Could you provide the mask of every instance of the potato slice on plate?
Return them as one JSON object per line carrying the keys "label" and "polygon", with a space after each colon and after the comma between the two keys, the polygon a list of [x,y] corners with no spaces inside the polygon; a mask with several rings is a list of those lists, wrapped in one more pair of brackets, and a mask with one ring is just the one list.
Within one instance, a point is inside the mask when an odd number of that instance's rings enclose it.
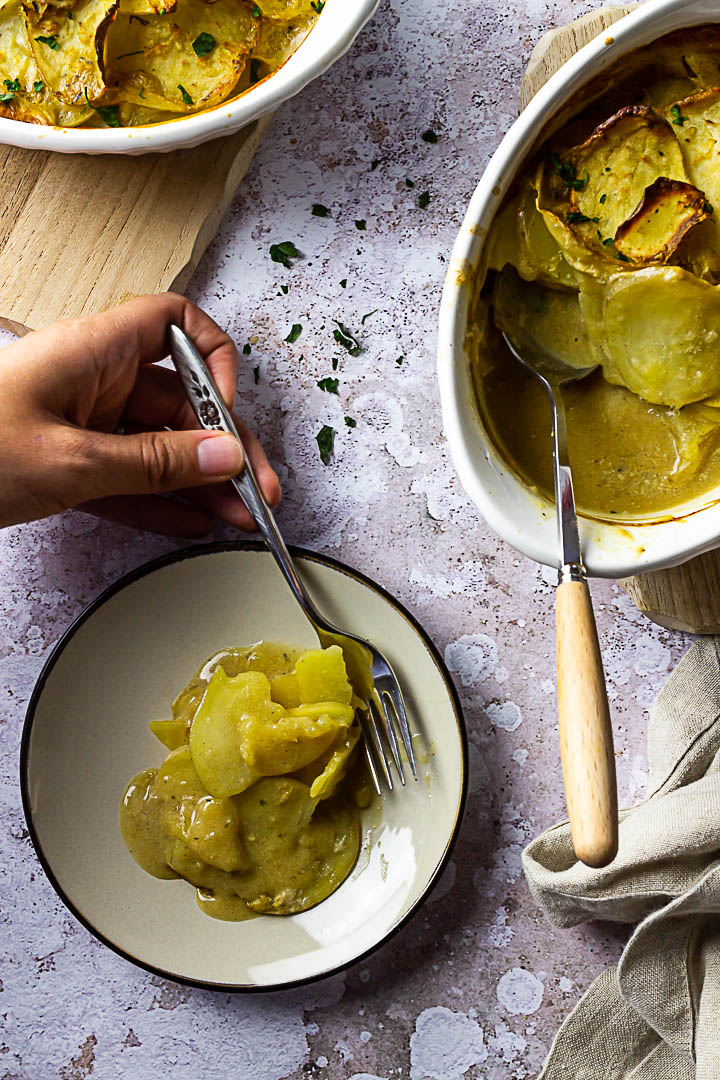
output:
{"label": "potato slice on plate", "polygon": [[644,264],[649,262],[666,261],[673,253],[689,230],[709,217],[709,205],[703,193],[691,184],[661,177],[645,189],[641,202],[632,214],[618,227],[614,238],[616,248],[633,261]]}
{"label": "potato slice on plate", "polygon": [[605,326],[610,353],[625,386],[649,402],[677,408],[720,394],[720,289],[676,267],[653,267],[618,276],[609,286],[605,308]]}
{"label": "potato slice on plate", "polygon": [[36,62],[46,86],[65,104],[82,105],[99,98],[105,88],[105,44],[108,31],[118,6],[118,0],[81,0],[71,12],[55,7],[48,7],[40,18],[31,4],[24,6],[27,32]]}
{"label": "potato slice on plate", "polygon": [[207,108],[225,99],[235,86],[257,38],[258,22],[240,0],[219,0],[211,5],[199,3],[195,0],[178,0],[176,11],[163,15],[118,15],[107,37],[108,83],[112,100],[125,100],[137,105],[182,113]]}
{"label": "potato slice on plate", "polygon": [[78,106],[64,104],[50,92],[38,67],[28,38],[25,17],[19,0],[8,0],[0,6],[0,70],[2,77],[0,88],[5,100],[0,103],[0,116],[22,121],[64,127],[75,126],[90,117],[91,111],[84,101]]}
{"label": "potato slice on plate", "polygon": [[151,14],[162,15],[175,11],[177,7],[177,0],[120,0],[119,5],[118,13],[128,15],[138,15],[142,16]]}

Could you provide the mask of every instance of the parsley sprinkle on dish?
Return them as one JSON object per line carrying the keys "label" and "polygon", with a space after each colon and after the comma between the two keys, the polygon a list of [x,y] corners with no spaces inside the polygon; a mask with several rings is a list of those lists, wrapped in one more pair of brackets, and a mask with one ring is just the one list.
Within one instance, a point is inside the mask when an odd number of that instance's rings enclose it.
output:
{"label": "parsley sprinkle on dish", "polygon": [[180,91],[182,100],[185,105],[193,105],[194,103],[192,98],[185,88],[180,84],[178,84],[178,88]]}
{"label": "parsley sprinkle on dish", "polygon": [[33,92],[40,94],[44,89],[44,82],[40,80],[34,82],[33,87]]}
{"label": "parsley sprinkle on dish", "polygon": [[193,42],[192,46],[196,56],[201,57],[208,55],[216,48],[217,42],[213,36],[206,32],[201,32]]}
{"label": "parsley sprinkle on dish", "polygon": [[251,354],[251,346],[249,343],[245,343],[242,349],[242,354],[247,356]]}
{"label": "parsley sprinkle on dish", "polygon": [[330,216],[330,210],[322,204],[314,203],[311,211],[312,215],[317,217],[326,218]]}
{"label": "parsley sprinkle on dish", "polygon": [[373,309],[373,310],[363,315],[361,320],[361,324],[364,325],[367,319],[379,311],[381,309]]}
{"label": "parsley sprinkle on dish", "polygon": [[4,92],[0,94],[0,103],[5,104],[10,103],[14,98],[14,93]]}
{"label": "parsley sprinkle on dish", "polygon": [[41,35],[34,38],[35,40],[47,46],[53,50],[59,50],[59,43],[54,35]]}
{"label": "parsley sprinkle on dish", "polygon": [[425,209],[428,205],[430,201],[430,195],[429,191],[425,191],[419,195],[417,202],[418,207],[421,209]]}
{"label": "parsley sprinkle on dish", "polygon": [[4,84],[8,92],[13,93],[20,92],[20,88],[21,89],[19,80],[17,78],[13,80],[4,79]]}
{"label": "parsley sprinkle on dish", "polygon": [[314,11],[319,15],[322,11],[325,5],[325,0],[311,0],[311,6]]}
{"label": "parsley sprinkle on dish", "polygon": [[671,107],[670,112],[671,120],[674,125],[683,126],[689,117],[682,115],[680,107],[677,103]]}
{"label": "parsley sprinkle on dish", "polygon": [[366,219],[355,220],[355,226],[357,230],[362,231],[366,230]]}
{"label": "parsley sprinkle on dish", "polygon": [[427,143],[432,144],[436,144],[439,138],[436,132],[432,129],[428,129],[421,134],[422,140]]}
{"label": "parsley sprinkle on dish", "polygon": [[302,324],[293,324],[291,329],[289,333],[285,339],[286,342],[290,343],[294,343],[298,339],[301,334],[302,330]]}
{"label": "parsley sprinkle on dish", "polygon": [[356,420],[349,416],[344,416],[344,422],[348,428],[355,428],[357,424]]}
{"label": "parsley sprinkle on dish", "polygon": [[262,13],[258,5],[256,3],[252,8],[251,13],[252,17],[256,19],[260,18]]}

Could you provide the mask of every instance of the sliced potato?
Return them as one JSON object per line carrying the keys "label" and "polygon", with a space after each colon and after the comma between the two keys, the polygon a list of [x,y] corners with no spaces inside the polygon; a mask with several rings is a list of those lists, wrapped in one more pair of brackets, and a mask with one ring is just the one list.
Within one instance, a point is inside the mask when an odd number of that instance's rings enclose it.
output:
{"label": "sliced potato", "polygon": [[48,6],[40,18],[31,3],[24,6],[27,32],[36,62],[46,86],[65,104],[82,106],[99,98],[105,89],[105,46],[108,30],[118,6],[118,0],[81,0],[70,14],[63,9]]}
{"label": "sliced potato", "polygon": [[[565,186],[572,209],[588,218],[603,238],[614,237],[619,226],[633,214],[642,201],[646,189],[660,177],[685,182],[689,180],[673,126],[652,109],[645,106],[627,106],[597,127],[585,143],[569,152],[565,160],[575,169],[576,179]],[[556,183],[565,183],[559,174]]]}
{"label": "sliced potato", "polygon": [[[0,69],[3,79],[11,83],[19,83],[20,89],[12,92],[12,98],[0,104],[0,116],[27,122],[65,127],[76,126],[91,116],[91,111],[85,102],[78,106],[66,105],[50,92],[41,73],[30,45],[24,13],[19,0],[7,0],[0,7]],[[0,87],[3,92],[10,92],[5,82]]]}
{"label": "sliced potato", "polygon": [[302,704],[330,701],[349,704],[352,698],[352,688],[348,680],[343,651],[337,644],[324,649],[306,651],[296,662],[295,672],[299,685]]}
{"label": "sliced potato", "polygon": [[285,708],[289,709],[300,705],[302,701],[299,683],[294,672],[277,676],[271,679],[271,696],[273,701],[281,705]]}
{"label": "sliced potato", "polygon": [[[257,38],[258,26],[247,7],[237,0],[219,0],[211,5],[199,3],[195,0],[178,0],[177,8],[171,14],[142,16],[119,14],[109,33],[107,43],[108,71],[107,80],[112,101],[123,100],[142,107],[186,113],[209,107],[223,100],[233,91]],[[202,34],[216,43],[209,51],[198,55],[194,46]]]}
{"label": "sliced potato", "polygon": [[253,57],[266,63],[275,69],[281,66],[297,49],[312,28],[315,18],[312,12],[306,9],[307,14],[299,16],[290,22],[281,22],[265,19],[261,20],[258,39],[253,50]]}
{"label": "sliced potato", "polygon": [[[258,775],[243,756],[238,721],[238,713],[266,715],[270,699],[270,685],[263,673],[252,672],[230,680],[222,668],[218,667],[213,674],[191,725],[189,745],[194,767],[206,789],[217,798],[239,793],[252,784]],[[238,679],[243,679],[242,687],[238,685]]]}
{"label": "sliced potato", "polygon": [[148,726],[153,735],[170,750],[176,749],[188,741],[188,730],[185,723],[177,720],[167,720],[165,721],[153,721],[149,722]]}
{"label": "sliced potato", "polygon": [[633,213],[618,227],[614,239],[616,248],[633,261],[644,264],[651,262],[665,262],[674,252],[685,235],[695,226],[709,217],[708,203],[703,193],[691,184],[661,177],[646,188],[640,203]]}
{"label": "sliced potato", "polygon": [[322,801],[332,796],[345,776],[361,734],[359,726],[353,726],[337,737],[331,748],[332,752],[322,772],[312,782],[310,790],[311,797]]}
{"label": "sliced potato", "polygon": [[677,408],[720,393],[720,290],[677,267],[659,267],[644,269],[619,276],[609,285],[605,310],[605,326],[610,352],[624,385],[647,401]]}
{"label": "sliced potato", "polygon": [[164,15],[175,11],[177,7],[177,0],[119,0],[118,14],[141,16],[150,15]]}

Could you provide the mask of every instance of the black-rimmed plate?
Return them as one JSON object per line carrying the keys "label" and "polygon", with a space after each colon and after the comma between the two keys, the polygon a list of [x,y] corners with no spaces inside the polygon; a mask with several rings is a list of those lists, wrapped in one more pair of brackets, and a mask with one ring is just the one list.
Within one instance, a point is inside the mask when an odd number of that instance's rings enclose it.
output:
{"label": "black-rimmed plate", "polygon": [[162,750],[147,728],[148,720],[168,717],[172,700],[206,658],[225,647],[265,640],[316,648],[318,642],[269,555],[258,543],[200,546],[147,563],[112,586],[77,619],[53,651],[37,683],[28,708],[21,752],[21,782],[26,819],[40,860],[60,898],[91,932],[123,957],[161,976],[224,990],[281,988],[332,973],[369,953],[404,923],[430,890],[446,862],[459,825],[466,787],[466,740],[457,698],[443,663],[423,631],[399,603],[367,578],[328,558],[296,550],[299,568],[321,610],[336,624],[372,639],[388,657],[399,676],[419,745],[420,779],[384,798],[365,823],[365,844],[354,872],[332,896],[309,912],[287,917],[266,916],[239,923],[224,923],[204,915],[196,905],[194,890],[183,881],[158,880],[141,871],[126,850],[118,830],[118,806],[127,780],[142,768],[161,762]]}

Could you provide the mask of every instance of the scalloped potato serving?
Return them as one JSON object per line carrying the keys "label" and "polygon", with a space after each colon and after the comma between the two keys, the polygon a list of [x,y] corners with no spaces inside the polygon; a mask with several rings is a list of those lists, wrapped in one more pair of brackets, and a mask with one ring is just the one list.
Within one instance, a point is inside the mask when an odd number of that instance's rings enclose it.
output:
{"label": "scalloped potato serving", "polygon": [[364,772],[354,762],[361,731],[355,717],[355,702],[339,646],[296,654],[280,646],[260,644],[246,648],[225,650],[207,661],[173,704],[173,719],[150,722],[151,731],[169,751],[161,766],[146,769],[132,779],[124,792],[120,812],[121,834],[132,856],[145,871],[159,878],[183,878],[197,889],[197,901],[202,910],[217,918],[238,921],[260,914],[288,914],[304,911],[329,896],[352,871],[360,846],[359,807],[367,806],[372,795]]}
{"label": "scalloped potato serving", "polygon": [[658,516],[681,504],[698,503],[720,483],[720,28],[704,27],[667,36],[633,54],[588,87],[580,107],[575,100],[515,180],[490,229],[478,278],[469,343],[478,404],[491,436],[505,459],[524,480],[545,494],[553,492],[549,408],[542,386],[513,359],[498,332],[495,317],[502,306],[525,334],[578,367],[599,363],[599,371],[565,389],[569,443],[579,507],[593,516],[631,519]]}
{"label": "scalloped potato serving", "polygon": [[243,92],[283,64],[304,39],[325,4],[319,0],[155,0],[0,0],[0,116],[33,123],[60,126],[122,127],[154,124],[207,109]]}

